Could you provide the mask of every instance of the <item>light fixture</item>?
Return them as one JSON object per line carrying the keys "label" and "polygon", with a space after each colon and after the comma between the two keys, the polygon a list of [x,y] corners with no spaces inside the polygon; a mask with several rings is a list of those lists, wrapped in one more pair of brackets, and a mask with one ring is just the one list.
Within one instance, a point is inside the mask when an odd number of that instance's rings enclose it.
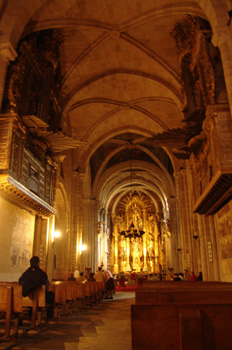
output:
{"label": "light fixture", "polygon": [[81,247],[81,252],[86,251],[87,247],[84,243]]}
{"label": "light fixture", "polygon": [[54,238],[56,238],[60,237],[60,231],[55,231],[54,234]]}
{"label": "light fixture", "polygon": [[137,230],[134,225],[133,223],[133,221],[129,227],[129,229],[125,231],[121,231],[120,234],[121,235],[126,237],[124,238],[133,238],[140,237],[146,232],[142,230]]}
{"label": "light fixture", "polygon": [[61,235],[60,231],[53,231],[52,234],[52,242],[54,242],[55,238],[61,237],[59,236]]}

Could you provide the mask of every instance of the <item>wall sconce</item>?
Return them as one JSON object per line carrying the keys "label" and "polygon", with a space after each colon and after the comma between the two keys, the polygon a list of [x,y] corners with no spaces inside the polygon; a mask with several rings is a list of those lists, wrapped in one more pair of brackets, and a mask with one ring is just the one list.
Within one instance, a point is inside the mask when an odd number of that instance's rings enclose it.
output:
{"label": "wall sconce", "polygon": [[87,247],[84,243],[82,246],[81,244],[81,250],[80,248],[81,253],[84,251],[86,251]]}
{"label": "wall sconce", "polygon": [[54,242],[55,238],[61,237],[59,236],[61,235],[60,231],[53,231],[52,234],[52,242]]}

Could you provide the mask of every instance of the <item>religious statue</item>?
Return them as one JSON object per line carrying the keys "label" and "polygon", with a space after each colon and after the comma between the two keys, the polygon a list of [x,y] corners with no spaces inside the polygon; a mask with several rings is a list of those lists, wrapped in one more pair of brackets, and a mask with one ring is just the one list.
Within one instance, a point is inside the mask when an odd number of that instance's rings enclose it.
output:
{"label": "religious statue", "polygon": [[140,271],[140,258],[142,255],[142,249],[141,245],[142,239],[137,237],[134,240],[133,238],[132,244],[133,248],[132,249],[132,260],[133,270]]}

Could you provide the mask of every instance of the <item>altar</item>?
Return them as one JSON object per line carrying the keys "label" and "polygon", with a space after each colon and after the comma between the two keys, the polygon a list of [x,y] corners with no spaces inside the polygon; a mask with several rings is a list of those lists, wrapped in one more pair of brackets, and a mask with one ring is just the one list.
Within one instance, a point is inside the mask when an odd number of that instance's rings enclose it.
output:
{"label": "altar", "polygon": [[117,213],[113,216],[113,230],[112,255],[114,262],[114,267],[113,272],[116,274],[121,272],[125,273],[129,273],[133,271],[137,273],[141,272],[146,273],[159,273],[162,269],[166,268],[165,263],[165,240],[164,236],[167,230],[167,224],[165,227],[165,220],[161,219],[159,215],[155,212],[148,211],[146,204],[143,200],[143,196],[136,192],[132,196],[131,192],[126,199],[125,211]]}

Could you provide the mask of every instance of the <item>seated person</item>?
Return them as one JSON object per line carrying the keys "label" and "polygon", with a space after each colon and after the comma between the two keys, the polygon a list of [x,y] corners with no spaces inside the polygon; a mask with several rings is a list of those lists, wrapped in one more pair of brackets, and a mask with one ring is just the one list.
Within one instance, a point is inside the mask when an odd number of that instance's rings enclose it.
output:
{"label": "seated person", "polygon": [[88,281],[95,281],[94,274],[95,273],[91,272],[90,271]]}
{"label": "seated person", "polygon": [[49,291],[49,283],[47,275],[39,266],[40,262],[39,257],[35,256],[33,256],[30,260],[30,267],[23,273],[19,279],[19,284],[22,285],[22,293],[24,297],[28,296],[28,294],[37,288],[38,288],[42,285],[46,285],[46,302],[50,305],[47,309],[47,319],[51,319],[53,316],[53,311],[55,294],[51,291]]}
{"label": "seated person", "polygon": [[102,267],[100,267],[102,266],[98,267],[98,271],[95,273],[94,277],[97,282],[104,282],[106,278],[104,272],[102,271]]}
{"label": "seated person", "polygon": [[70,278],[69,276],[68,281],[76,281],[76,278],[74,277],[74,273],[71,273]]}
{"label": "seated person", "polygon": [[84,274],[83,272],[80,272],[80,274],[76,279],[77,282],[81,282],[85,281]]}

